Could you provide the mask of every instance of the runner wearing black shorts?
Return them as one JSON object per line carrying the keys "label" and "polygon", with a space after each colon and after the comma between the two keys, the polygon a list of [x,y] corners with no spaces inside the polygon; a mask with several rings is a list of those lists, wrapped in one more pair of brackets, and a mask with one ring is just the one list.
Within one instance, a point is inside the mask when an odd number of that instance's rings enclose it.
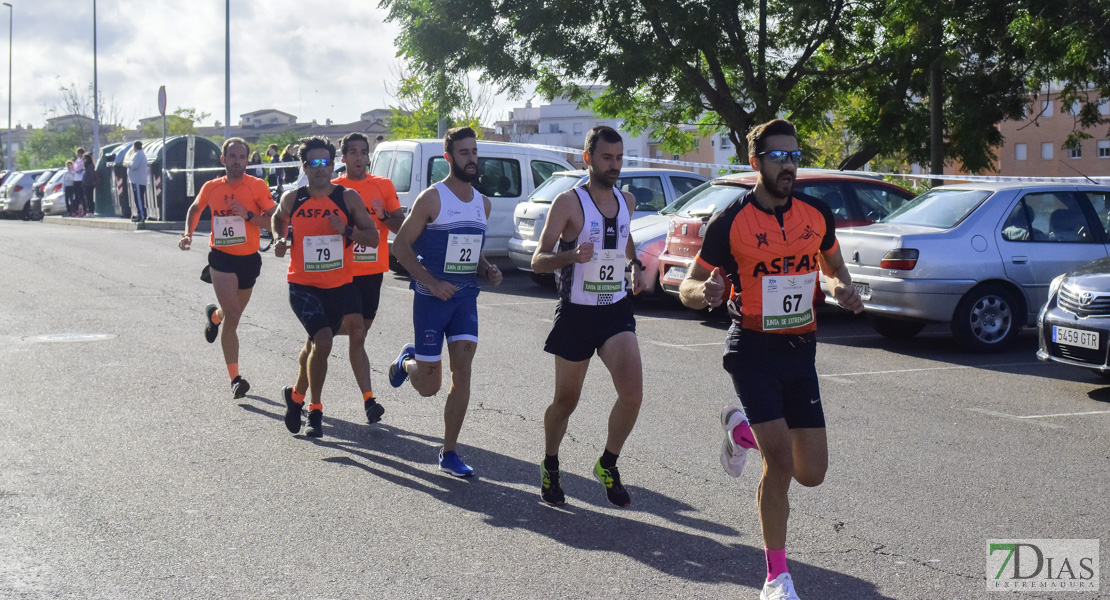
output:
{"label": "runner wearing black shorts", "polygon": [[[793,124],[781,119],[755,126],[748,135],[749,163],[760,174],[753,190],[712,218],[707,226],[702,247],[679,288],[682,302],[693,309],[721,305],[727,276],[735,290],[727,305],[733,321],[723,362],[740,402],[722,409],[722,427],[726,430],[721,462],[730,475],[738,476],[748,449],[758,446],[764,463],[757,499],[768,572],[760,600],[798,600],[784,555],[789,511],[788,490],[792,479],[806,486],[817,486],[824,480],[828,461],[827,438],[815,365],[816,347],[815,295],[821,292],[817,279],[821,271],[838,304],[859,314],[864,306],[853,286],[837,242],[832,212],[823,203],[792,197],[793,185],[802,156]],[[754,441],[742,435],[749,424]]]}
{"label": "runner wearing black shorts", "polygon": [[205,307],[205,340],[212,344],[219,335],[234,398],[243,398],[250,389],[250,383],[239,374],[239,354],[238,325],[250,298],[261,269],[259,250],[260,230],[269,230],[270,218],[275,206],[268,188],[262,180],[245,174],[250,148],[242,138],[230,138],[223,143],[221,160],[226,170],[225,176],[205,183],[186,213],[186,231],[179,241],[179,249],[191,249],[192,235],[205,208],[210,209],[212,233],[209,237],[208,275],[215,291],[218,304],[210,304]]}
{"label": "runner wearing black shorts", "polygon": [[635,248],[629,232],[630,217],[635,208],[635,198],[615,188],[623,159],[623,139],[614,129],[601,125],[587,132],[583,157],[589,168],[588,182],[558,196],[552,206],[531,264],[534,273],[555,273],[560,299],[544,350],[555,355],[555,397],[544,414],[545,457],[541,464],[541,499],[557,507],[564,504],[558,452],[572,413],[576,409],[591,358],[596,353],[610,372],[618,397],[610,414],[608,435],[602,455],[594,465],[593,474],[603,485],[608,501],[623,508],[631,504],[615,462],[635,424],[642,400],[642,368],[631,301],[626,290],[626,271],[631,271],[634,294],[643,290],[642,266],[635,256]]}

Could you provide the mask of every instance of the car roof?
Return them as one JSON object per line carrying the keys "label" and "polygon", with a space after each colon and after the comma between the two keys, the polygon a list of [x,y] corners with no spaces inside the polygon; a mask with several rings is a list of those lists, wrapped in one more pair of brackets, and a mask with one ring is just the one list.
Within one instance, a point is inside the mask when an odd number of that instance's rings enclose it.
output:
{"label": "car roof", "polygon": [[932,189],[941,190],[969,190],[996,191],[1016,189],[1037,190],[1045,190],[1045,191],[1076,188],[1096,190],[1110,192],[1110,186],[1093,184],[1082,182],[1037,182],[1025,181],[985,182],[972,182],[939,186]]}
{"label": "car roof", "polygon": [[[689,171],[679,169],[657,168],[648,168],[637,167],[633,168],[621,168],[621,177],[671,174],[679,176],[690,176],[705,179],[705,176]],[[552,176],[576,176],[580,177],[588,175],[588,171],[584,169],[575,169],[577,170],[560,171],[552,173]]]}

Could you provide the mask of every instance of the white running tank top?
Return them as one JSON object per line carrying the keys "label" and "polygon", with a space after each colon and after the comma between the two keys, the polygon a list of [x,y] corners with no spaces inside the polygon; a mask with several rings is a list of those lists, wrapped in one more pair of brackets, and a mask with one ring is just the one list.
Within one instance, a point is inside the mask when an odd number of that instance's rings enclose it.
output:
{"label": "white running tank top", "polygon": [[581,305],[593,306],[608,305],[620,301],[627,294],[625,271],[630,219],[627,203],[621,191],[616,188],[612,190],[618,204],[618,212],[615,218],[607,220],[600,212],[585,186],[575,188],[584,216],[582,229],[573,244],[559,239],[560,251],[566,251],[588,242],[594,243],[593,259],[586,263],[573,263],[556,271],[557,286],[561,300]]}

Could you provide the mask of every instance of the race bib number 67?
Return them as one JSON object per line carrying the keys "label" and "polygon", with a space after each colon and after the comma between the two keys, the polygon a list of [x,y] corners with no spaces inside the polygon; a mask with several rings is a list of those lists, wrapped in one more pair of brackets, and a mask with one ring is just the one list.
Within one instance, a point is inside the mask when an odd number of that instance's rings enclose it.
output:
{"label": "race bib number 67", "polygon": [[806,325],[814,321],[813,302],[817,271],[806,274],[765,276],[761,277],[762,294],[763,328],[766,331],[793,328]]}

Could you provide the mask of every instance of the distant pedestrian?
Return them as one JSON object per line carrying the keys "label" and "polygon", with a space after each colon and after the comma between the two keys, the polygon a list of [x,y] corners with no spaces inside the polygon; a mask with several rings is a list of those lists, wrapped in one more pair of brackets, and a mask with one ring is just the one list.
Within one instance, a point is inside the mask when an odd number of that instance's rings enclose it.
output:
{"label": "distant pedestrian", "polygon": [[67,212],[66,216],[72,217],[76,215],[76,197],[74,189],[74,160],[67,160],[63,177],[63,183],[64,195]]}
{"label": "distant pedestrian", "polygon": [[[280,159],[282,163],[295,162],[297,161],[298,148],[293,144],[287,145]],[[283,169],[283,181],[288,184],[295,183],[298,178],[299,172],[298,167],[288,167]]]}
{"label": "distant pedestrian", "polygon": [[77,148],[75,152],[74,173],[74,192],[75,212],[74,216],[80,217],[85,216],[85,199],[83,182],[85,167],[83,158],[85,153],[84,148]]}
{"label": "distant pedestrian", "polygon": [[248,163],[248,167],[246,174],[262,179],[264,176],[264,169],[260,167],[254,167],[254,165],[261,165],[262,163],[260,152],[254,151],[250,156]]}
{"label": "distant pedestrian", "polygon": [[[280,162],[280,153],[277,144],[270,144],[266,151],[266,162],[273,164]],[[268,170],[268,174],[266,178],[268,186],[276,186],[278,182],[279,172],[277,169],[272,168]]]}
{"label": "distant pedestrian", "polygon": [[83,154],[84,170],[84,175],[82,180],[82,184],[84,199],[85,213],[89,216],[95,215],[94,191],[100,182],[96,167],[91,154]]}
{"label": "distant pedestrian", "polygon": [[148,161],[143,149],[141,141],[135,141],[133,145],[134,151],[131,163],[128,167],[128,179],[130,183],[136,209],[132,216],[132,222],[145,222],[147,218],[145,203],[145,189],[149,174]]}

